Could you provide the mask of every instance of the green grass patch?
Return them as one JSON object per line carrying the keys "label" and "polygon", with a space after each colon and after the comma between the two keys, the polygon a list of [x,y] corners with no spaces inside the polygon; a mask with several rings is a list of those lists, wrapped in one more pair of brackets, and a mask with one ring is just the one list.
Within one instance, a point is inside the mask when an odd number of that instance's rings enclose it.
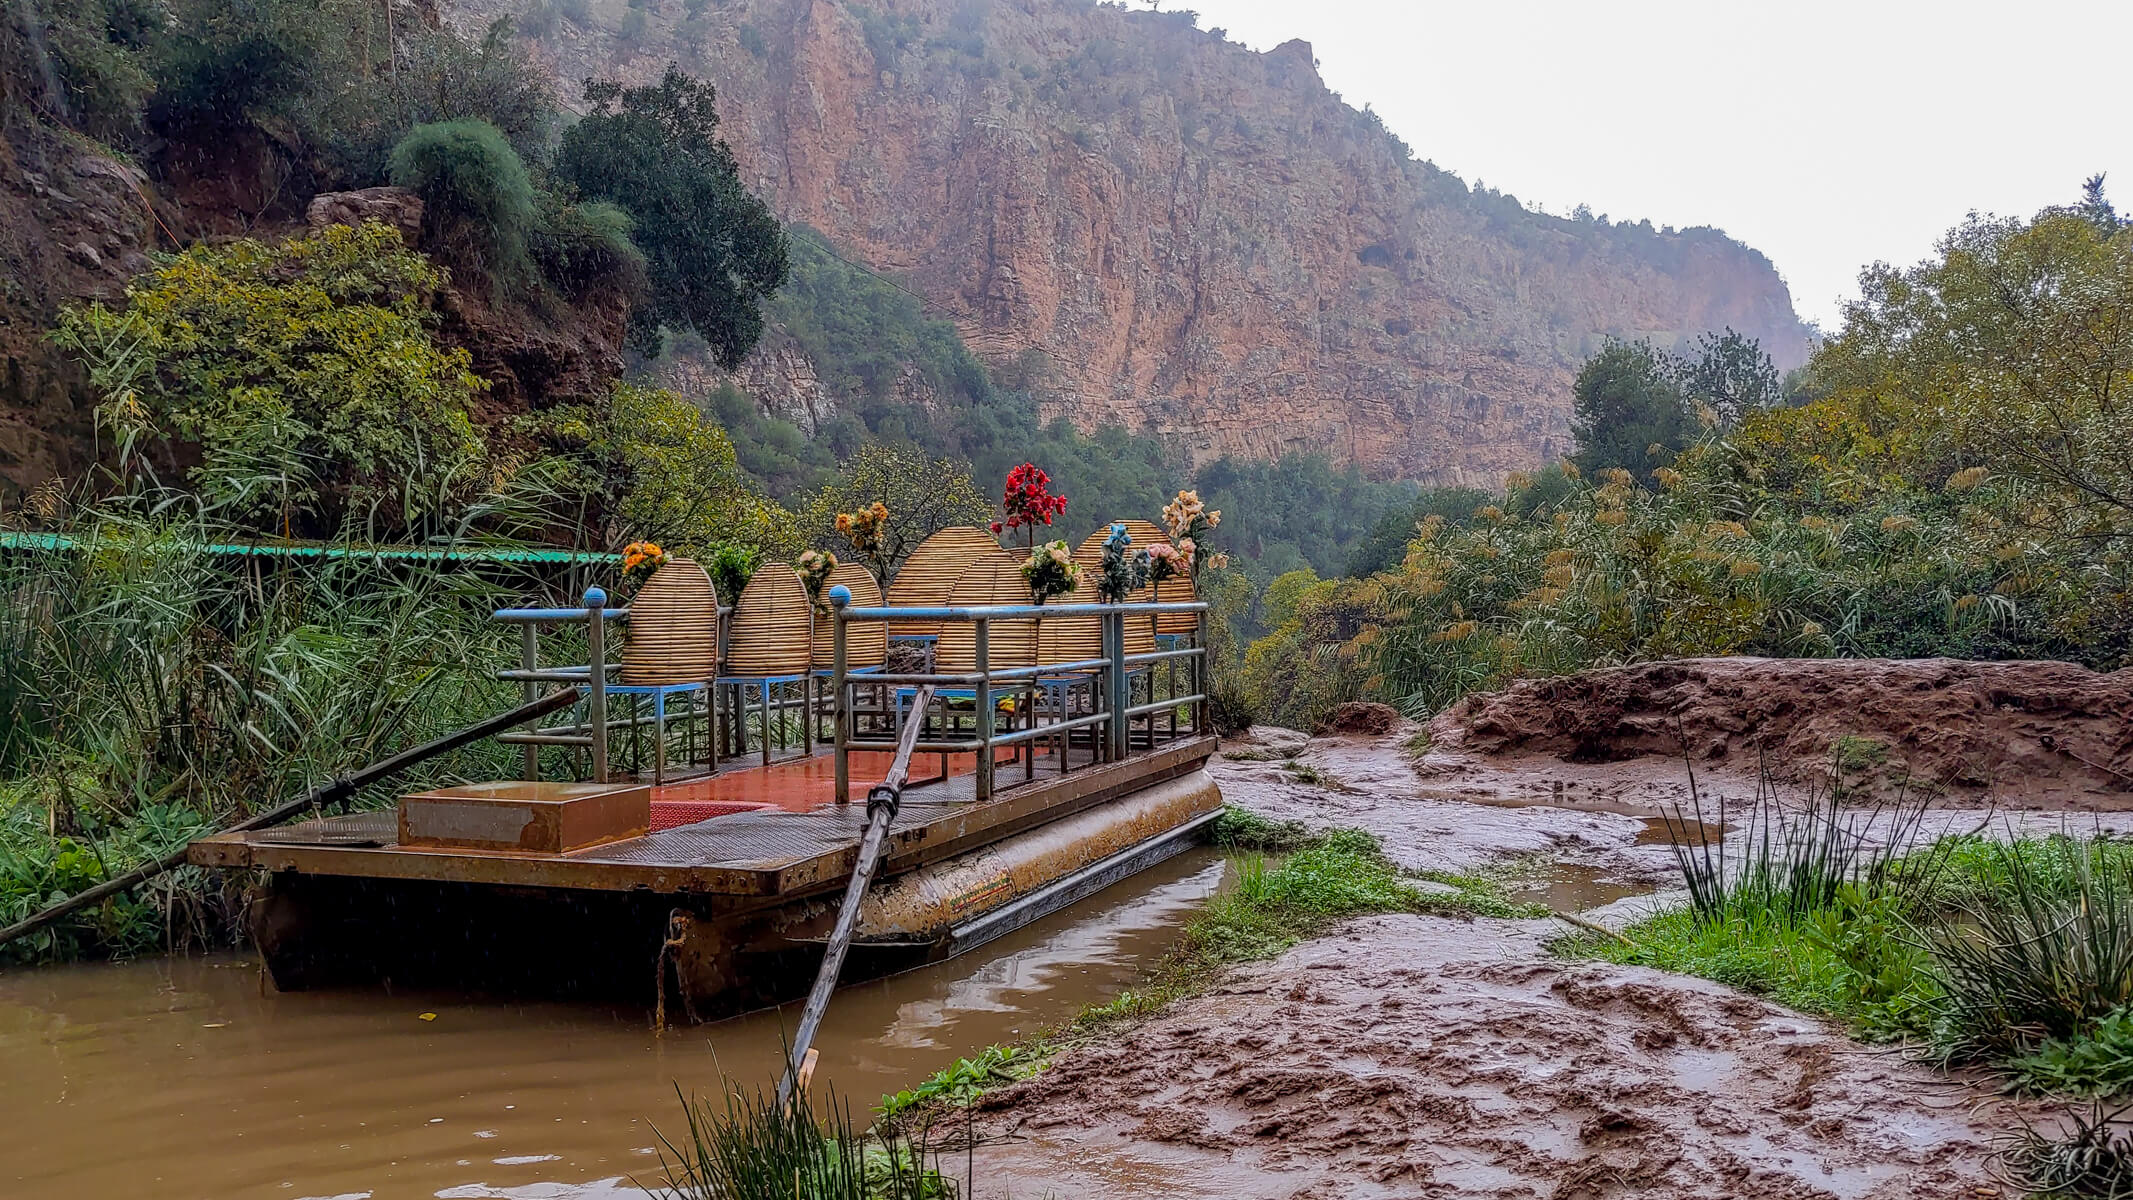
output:
{"label": "green grass patch", "polygon": [[[1187,996],[1204,992],[1228,965],[1271,958],[1346,918],[1374,913],[1407,912],[1460,916],[1527,917],[1546,915],[1544,906],[1513,903],[1500,882],[1486,877],[1430,873],[1410,878],[1386,859],[1376,838],[1357,830],[1334,830],[1276,861],[1257,854],[1236,859],[1236,885],[1214,897],[1142,985],[1103,1005],[1090,1007],[1074,1020],[1073,1029],[1088,1033],[1121,1020],[1148,1016]],[[1417,887],[1416,878],[1450,885],[1452,892]]]}
{"label": "green grass patch", "polygon": [[685,1128],[677,1140],[657,1132],[665,1182],[646,1191],[665,1200],[780,1200],[802,1196],[815,1200],[952,1200],[959,1190],[942,1169],[942,1158],[921,1133],[893,1130],[872,1134],[860,1129],[834,1093],[826,1094],[819,1105],[783,1104],[762,1091],[745,1092],[729,1085],[720,1104],[684,1096]]}
{"label": "green grass patch", "polygon": [[2010,1090],[2047,1096],[2133,1099],[2133,845],[2114,839],[2055,836],[1997,843],[1973,837],[1951,837],[1867,869],[1846,869],[1822,885],[1783,889],[1737,877],[1695,903],[1663,912],[1625,928],[1622,942],[1583,936],[1557,944],[1569,953],[1706,977],[1814,1014],[1836,1018],[1866,1041],[1909,1041],[1920,1055],[1942,1065],[1973,1065],[1997,1074]]}
{"label": "green grass patch", "polygon": [[1304,823],[1298,820],[1276,821],[1236,806],[1230,805],[1225,807],[1213,825],[1210,840],[1218,848],[1231,851],[1252,850],[1267,852],[1289,852],[1309,844],[1314,838]]}
{"label": "green grass patch", "polygon": [[1702,977],[1770,998],[1800,1011],[1839,1019],[1865,1040],[1886,1041],[1926,1034],[1940,991],[1928,970],[1927,953],[1905,938],[1905,928],[1888,904],[1852,893],[1830,907],[1799,915],[1743,903],[1714,921],[1686,905],[1664,911],[1623,930],[1626,942],[1582,936],[1560,944],[1581,955]]}

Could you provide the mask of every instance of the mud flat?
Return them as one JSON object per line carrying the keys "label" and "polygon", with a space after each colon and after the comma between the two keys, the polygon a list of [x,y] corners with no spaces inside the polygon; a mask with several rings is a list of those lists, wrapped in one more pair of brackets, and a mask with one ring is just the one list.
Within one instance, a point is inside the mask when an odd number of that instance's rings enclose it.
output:
{"label": "mud flat", "polygon": [[[2022,1115],[1982,1083],[1914,1066],[1896,1052],[1861,1046],[1831,1025],[1697,978],[1553,957],[1546,941],[1564,931],[1551,923],[1393,915],[1359,919],[1270,961],[1237,968],[1215,989],[1111,1039],[1066,1051],[1047,1072],[982,1099],[981,1196],[1644,1198],[1678,1200],[2008,1196],[1991,1165],[1994,1145]],[[1228,800],[1271,818],[1370,830],[1405,868],[1471,871],[1516,861],[1551,878],[1530,894],[1613,924],[1633,919],[1652,897],[1676,877],[1661,813],[1688,794],[1679,750],[1590,762],[1543,736],[1478,743],[1447,714],[1419,754],[1421,727],[1377,715],[1318,738],[1272,729],[1230,743],[1212,767]],[[1968,704],[1977,718],[1964,746],[1998,741],[2037,772],[2011,794],[1959,782],[1921,835],[1988,827],[2024,832],[2133,828],[2133,800],[2080,761],[2118,762],[2133,731],[2076,712],[2056,726],[2015,705],[1975,710],[1976,680],[1958,671],[1940,695],[1911,696],[1911,712],[1931,715]],[[1772,749],[1734,745],[1694,760],[1707,793],[1748,797]],[[1864,734],[1895,754],[1924,735],[1873,705],[1855,703],[1849,714],[1884,713]],[[1787,788],[1810,783],[1809,763],[1843,733],[1833,724],[1797,743]],[[2070,744],[2080,757],[2050,768],[2038,755]]]}
{"label": "mud flat", "polygon": [[1659,662],[1518,682],[1502,691],[1468,697],[1429,723],[1431,750],[1419,766],[1428,786],[1445,794],[1659,804],[1687,799],[1687,765],[1715,786],[1750,790],[1763,770],[1785,783],[1803,785],[1823,779],[1840,759],[1848,786],[1881,795],[1927,786],[1953,807],[2085,812],[2133,809],[2133,669],[2101,674],[2068,663],[1730,658]]}
{"label": "mud flat", "polygon": [[1999,1196],[1988,1161],[1997,1121],[1967,1086],[1858,1046],[1815,1021],[1701,980],[1548,957],[1543,924],[1381,915],[1236,973],[1223,987],[1100,1045],[1071,1052],[1046,1073],[984,1098],[981,1122],[997,1140],[979,1151],[980,1194],[1233,1197],[1638,1197],[1661,1200]]}

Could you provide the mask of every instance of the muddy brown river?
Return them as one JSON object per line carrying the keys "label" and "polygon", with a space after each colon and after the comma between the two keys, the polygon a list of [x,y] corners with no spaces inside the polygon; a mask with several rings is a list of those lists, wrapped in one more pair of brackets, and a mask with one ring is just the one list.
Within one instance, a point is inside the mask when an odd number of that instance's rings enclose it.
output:
{"label": "muddy brown river", "polygon": [[[224,956],[7,971],[0,981],[0,1194],[12,1200],[114,1196],[309,1198],[579,1200],[642,1194],[630,1181],[661,1179],[656,1132],[681,1126],[675,1087],[715,1096],[722,1075],[749,1084],[773,1082],[796,1007],[655,1036],[644,1011],[492,1002],[425,993],[273,993],[253,959]],[[883,1093],[912,1085],[962,1055],[1034,1032],[1131,986],[1221,880],[1225,865],[1213,852],[1197,849],[958,960],[838,992],[819,1037],[823,1079],[851,1100],[861,1119]]]}

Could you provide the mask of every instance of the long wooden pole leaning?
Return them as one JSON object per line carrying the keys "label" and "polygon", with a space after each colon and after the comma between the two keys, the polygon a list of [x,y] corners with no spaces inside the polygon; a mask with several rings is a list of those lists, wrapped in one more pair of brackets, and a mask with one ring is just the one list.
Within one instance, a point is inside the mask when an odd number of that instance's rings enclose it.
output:
{"label": "long wooden pole leaning", "polygon": [[[309,809],[347,800],[362,788],[443,753],[570,706],[578,697],[577,688],[566,688],[488,720],[401,753],[329,783],[300,798],[230,826],[224,833],[249,831],[278,824]],[[133,870],[84,891],[0,931],[0,945],[4,945],[65,916],[127,890],[185,862],[188,850],[180,848]]]}
{"label": "long wooden pole leaning", "polygon": [[905,723],[890,769],[882,782],[870,788],[867,804],[868,824],[860,843],[857,860],[820,969],[802,1013],[777,1093],[781,1105],[792,1101],[797,1078],[833,992],[855,929],[863,899],[881,858],[882,843],[899,806],[901,793],[909,778],[910,759],[934,693],[934,684],[920,685],[912,704],[912,719]]}

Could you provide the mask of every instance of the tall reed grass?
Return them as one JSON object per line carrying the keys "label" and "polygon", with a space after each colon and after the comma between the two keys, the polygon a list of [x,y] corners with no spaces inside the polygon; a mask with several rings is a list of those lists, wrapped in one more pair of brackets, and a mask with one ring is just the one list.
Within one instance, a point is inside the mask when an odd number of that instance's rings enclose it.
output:
{"label": "tall reed grass", "polygon": [[891,1133],[873,1139],[855,1125],[848,1107],[832,1092],[824,1096],[825,1117],[804,1103],[782,1104],[768,1093],[728,1086],[719,1105],[683,1096],[686,1130],[679,1144],[660,1133],[665,1184],[647,1189],[663,1200],[952,1200],[959,1192],[923,1132],[913,1135]]}
{"label": "tall reed grass", "polygon": [[[106,516],[77,525],[74,549],[0,551],[0,923],[6,923],[230,819],[287,800],[340,774],[508,708],[517,694],[491,674],[518,654],[514,633],[490,619],[490,610],[545,583],[511,566],[446,566],[357,559],[261,560],[211,551],[220,531],[210,524]],[[47,958],[138,950],[162,938],[179,942],[227,926],[228,908],[204,873],[188,871],[0,951],[0,956]],[[494,777],[517,769],[506,749],[490,743],[466,747],[423,768],[431,781]],[[407,782],[399,780],[357,803],[374,802]]]}

